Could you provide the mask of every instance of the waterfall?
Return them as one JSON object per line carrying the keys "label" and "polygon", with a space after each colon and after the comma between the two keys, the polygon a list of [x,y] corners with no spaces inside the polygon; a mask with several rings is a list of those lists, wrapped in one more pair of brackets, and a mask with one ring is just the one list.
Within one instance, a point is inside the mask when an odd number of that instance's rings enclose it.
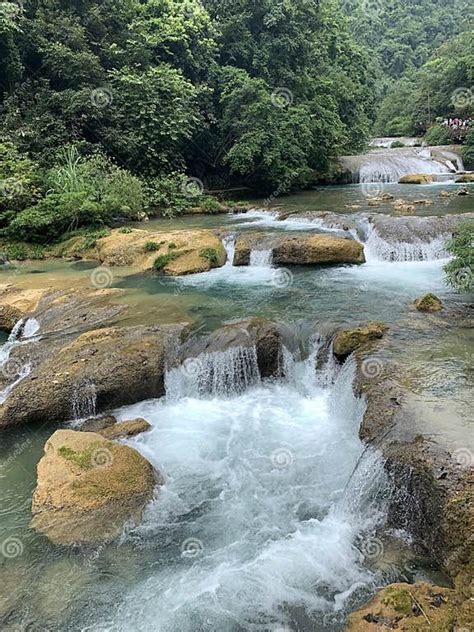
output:
{"label": "waterfall", "polygon": [[80,384],[75,384],[72,400],[72,426],[76,426],[82,420],[96,415],[96,410],[97,394],[95,384],[90,380],[88,379]]}
{"label": "waterfall", "polygon": [[449,235],[440,235],[427,242],[417,238],[410,242],[395,241],[391,243],[382,238],[377,232],[376,227],[370,226],[365,243],[365,251],[367,261],[381,260],[390,262],[417,261],[428,261],[447,258],[449,256],[445,248]]}
{"label": "waterfall", "polygon": [[250,257],[249,266],[267,267],[271,267],[273,254],[271,248],[266,250],[251,250]]}
{"label": "waterfall", "polygon": [[227,255],[225,266],[233,266],[234,255],[235,251],[235,244],[236,240],[234,234],[232,234],[227,236],[222,239],[222,243]]}
{"label": "waterfall", "polygon": [[[117,412],[120,419],[145,416],[154,429],[129,442],[164,473],[166,481],[156,502],[149,507],[143,524],[125,538],[138,538],[144,554],[144,571],[125,593],[113,613],[105,612],[102,622],[119,631],[152,629],[158,619],[162,632],[201,630],[276,630],[315,629],[337,629],[346,612],[369,595],[382,580],[364,564],[365,553],[373,543],[368,537],[384,520],[383,506],[378,503],[385,479],[382,461],[359,441],[358,430],[366,404],[352,392],[356,363],[349,359],[324,389],[318,385],[314,366],[326,345],[318,334],[311,340],[309,354],[283,352],[288,377],[280,380],[259,382],[254,348],[238,348],[216,354],[203,354],[168,372],[166,398],[139,403]],[[229,393],[230,376],[235,373],[240,381]],[[188,397],[187,379],[199,390]],[[247,373],[248,389],[242,386],[243,364]],[[161,564],[156,566],[157,546],[162,546]]]}
{"label": "waterfall", "polygon": [[172,400],[178,400],[184,397],[200,397],[208,395],[217,396],[227,396],[241,392],[247,388],[260,383],[260,375],[258,367],[256,347],[232,347],[225,351],[203,353],[194,358],[188,358],[182,364],[167,371],[165,375],[165,384],[166,396]]}
{"label": "waterfall", "polygon": [[7,387],[0,392],[0,403],[3,402],[14,387],[31,372],[32,366],[28,362],[21,366],[17,360],[10,360],[11,353],[18,346],[34,342],[39,339],[35,335],[39,329],[40,325],[38,321],[34,318],[24,319],[22,318],[16,323],[11,332],[6,343],[0,347],[0,367],[5,377],[9,378],[13,380]]}
{"label": "waterfall", "polygon": [[402,176],[410,174],[443,174],[450,173],[454,170],[459,171],[463,169],[462,157],[453,152],[440,148],[411,148],[386,149],[371,151],[365,154],[354,156],[345,156],[341,158],[341,163],[346,170],[352,173],[353,181],[362,183],[377,182],[398,182]]}

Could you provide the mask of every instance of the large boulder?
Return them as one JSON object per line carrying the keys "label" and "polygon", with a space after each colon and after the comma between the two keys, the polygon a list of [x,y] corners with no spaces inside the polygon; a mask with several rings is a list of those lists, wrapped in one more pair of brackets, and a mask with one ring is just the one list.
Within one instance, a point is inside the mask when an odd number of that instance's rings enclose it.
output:
{"label": "large boulder", "polygon": [[0,285],[0,329],[11,331],[19,320],[28,316],[36,310],[41,299],[48,291],[47,289],[23,289],[10,284]]}
{"label": "large boulder", "polygon": [[383,322],[371,322],[364,326],[348,329],[341,330],[336,333],[333,342],[333,351],[337,358],[341,360],[346,358],[352,353],[363,346],[372,341],[382,338],[388,328]]}
{"label": "large boulder", "polygon": [[197,230],[153,231],[134,229],[129,232],[124,232],[119,229],[111,231],[110,235],[97,240],[95,247],[90,251],[81,254],[85,258],[96,258],[104,265],[109,267],[124,266],[134,268],[138,271],[147,271],[156,270],[168,275],[175,276],[202,272],[224,265],[226,258],[226,253],[221,241],[211,230]]}
{"label": "large boulder", "polygon": [[10,426],[38,422],[61,422],[73,418],[80,418],[146,399],[163,396],[164,392],[164,380],[165,364],[170,350],[180,343],[187,333],[186,325],[121,327],[107,328],[87,332],[54,354],[40,365],[14,388],[0,409],[0,429]]}
{"label": "large boulder", "polygon": [[218,352],[225,352],[231,349],[242,348],[247,349],[251,347],[255,348],[258,371],[262,378],[273,377],[280,374],[282,361],[282,348],[284,343],[288,344],[292,334],[285,326],[263,318],[253,318],[245,321],[241,321],[223,326],[207,336],[189,339],[181,348],[178,360],[182,362],[199,356],[203,354],[210,354]]}
{"label": "large boulder", "polygon": [[409,174],[401,177],[399,180],[399,184],[425,184],[433,182],[434,178],[432,174]]}
{"label": "large boulder", "polygon": [[[112,289],[79,288],[68,290],[34,290],[26,294],[31,297],[38,291],[39,301],[27,303],[21,317],[25,320],[34,319],[38,328],[33,336],[29,338],[25,336],[26,331],[18,330],[20,345],[10,345],[8,358],[0,374],[0,390],[4,389],[18,378],[27,366],[33,369],[46,359],[87,330],[96,328],[115,319],[127,309],[127,304],[115,300],[123,295],[124,290]],[[13,295],[24,296],[24,291],[17,289]]]}
{"label": "large boulder", "polygon": [[159,479],[151,464],[135,450],[127,446],[113,443],[96,433],[67,430],[57,430],[46,443],[43,456],[38,465],[37,472],[38,478],[32,501],[32,527],[49,538],[53,543],[65,545],[98,543],[111,540],[119,535],[126,523],[139,521],[146,505],[152,498],[155,485]]}
{"label": "large boulder", "polygon": [[252,250],[271,250],[273,262],[278,265],[314,265],[337,264],[359,264],[365,262],[364,249],[361,243],[352,239],[348,239],[331,235],[316,234],[292,235],[270,235],[260,239],[258,235],[243,235],[237,238],[234,257],[234,265],[249,265]]}
{"label": "large boulder", "polygon": [[370,602],[348,616],[347,632],[376,632],[384,630],[396,629],[415,632],[446,632],[450,630],[472,630],[473,618],[473,607],[466,599],[462,599],[454,590],[420,582],[412,585],[404,583],[391,584],[378,592]]}

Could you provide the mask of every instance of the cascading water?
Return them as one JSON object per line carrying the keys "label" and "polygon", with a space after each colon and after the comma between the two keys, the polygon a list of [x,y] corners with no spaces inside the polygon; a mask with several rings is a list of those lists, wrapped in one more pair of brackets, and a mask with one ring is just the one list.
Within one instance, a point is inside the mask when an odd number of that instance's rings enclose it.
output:
{"label": "cascading water", "polygon": [[251,250],[250,257],[249,266],[267,267],[271,267],[273,254],[271,249],[260,250],[254,249],[256,250]]}
{"label": "cascading water", "polygon": [[421,173],[426,174],[442,174],[449,173],[455,170],[463,170],[462,158],[455,153],[441,148],[412,148],[403,148],[376,150],[357,156],[345,156],[340,159],[344,169],[352,173],[353,182],[367,183],[372,182],[397,182],[404,175]]}
{"label": "cascading water", "polygon": [[449,256],[446,250],[446,244],[450,235],[440,235],[427,242],[417,239],[412,242],[401,242],[395,241],[390,243],[381,237],[373,226],[370,226],[364,245],[365,252],[367,261],[411,262],[422,261],[431,261],[445,259]]}
{"label": "cascading water", "polygon": [[[131,629],[189,632],[199,630],[230,632],[248,630],[263,632],[281,629],[341,630],[345,612],[363,599],[381,579],[364,565],[364,538],[383,520],[384,505],[371,506],[372,490],[386,486],[381,459],[369,450],[357,467],[363,448],[357,432],[366,405],[351,390],[356,366],[349,360],[335,376],[330,386],[323,388],[316,383],[315,364],[320,338],[308,359],[291,361],[292,368],[285,380],[260,382],[252,350],[237,349],[197,357],[193,397],[186,384],[186,364],[170,371],[166,380],[168,391],[166,399],[149,401],[117,411],[120,419],[142,416],[151,422],[154,429],[129,443],[141,451],[165,476],[165,483],[147,512],[143,524],[124,537],[123,545],[138,538],[142,547],[149,547],[152,561],[109,616],[96,624],[125,632]],[[237,388],[229,389],[230,375],[238,375]],[[250,387],[241,389],[243,381]]]}
{"label": "cascading water", "polygon": [[165,388],[168,399],[177,401],[181,398],[208,394],[218,396],[240,392],[253,385],[259,383],[260,379],[257,361],[257,354],[254,346],[248,347],[233,347],[225,352],[216,352],[204,353],[194,358],[187,359],[183,364],[168,371],[165,376]]}
{"label": "cascading water", "polygon": [[71,426],[76,427],[83,420],[95,416],[96,412],[97,392],[94,384],[91,380],[87,380],[80,384],[76,384],[72,399],[72,417]]}
{"label": "cascading water", "polygon": [[223,246],[226,252],[227,257],[226,261],[225,266],[233,266],[234,255],[235,251],[235,235],[231,234],[223,238],[222,241]]}
{"label": "cascading water", "polygon": [[15,347],[33,342],[39,338],[35,337],[41,325],[34,317],[28,319],[20,319],[15,325],[11,332],[7,341],[0,348],[0,368],[5,376],[13,380],[0,394],[0,403],[4,401],[13,388],[30,373],[32,368],[31,363],[27,362],[20,366],[17,362],[11,363],[10,358],[12,352]]}

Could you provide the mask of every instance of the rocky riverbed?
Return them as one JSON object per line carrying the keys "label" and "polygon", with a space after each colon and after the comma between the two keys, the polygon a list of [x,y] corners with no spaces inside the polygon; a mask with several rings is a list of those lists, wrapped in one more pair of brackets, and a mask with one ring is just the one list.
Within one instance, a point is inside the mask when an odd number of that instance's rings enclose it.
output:
{"label": "rocky riverbed", "polygon": [[[471,358],[460,350],[472,348],[472,319],[468,302],[439,285],[445,239],[466,216],[397,218],[374,214],[282,213],[258,211],[233,219],[234,225],[192,230],[111,232],[90,251],[63,253],[94,264],[73,275],[77,286],[72,289],[52,273],[10,275],[0,294],[1,325],[11,333],[3,347],[0,419],[6,484],[15,487],[16,463],[29,463],[28,481],[18,496],[26,506],[6,511],[5,572],[18,578],[25,563],[39,570],[53,591],[72,555],[77,598],[63,596],[61,606],[49,607],[38,592],[35,614],[20,606],[32,588],[23,580],[2,600],[0,614],[4,627],[28,624],[54,629],[81,629],[90,602],[95,623],[121,630],[122,620],[145,630],[158,615],[166,629],[188,629],[190,608],[198,623],[216,629],[236,621],[243,628],[264,619],[270,626],[333,626],[327,629],[376,630],[382,625],[410,629],[468,629],[472,624],[472,439],[465,400],[472,376]],[[166,322],[150,324],[146,303],[137,303],[133,282],[160,289],[152,295]],[[117,617],[109,615],[97,595],[102,566],[113,580],[106,595],[119,603]],[[414,301],[431,291],[441,297],[438,310],[421,311]],[[206,319],[206,302],[215,298],[224,301],[219,322]],[[119,280],[118,287],[94,287],[98,271]],[[10,487],[3,486],[5,508],[11,507]],[[168,258],[166,264],[152,271],[158,257]],[[179,300],[184,307],[167,316]],[[267,532],[269,515],[276,532]],[[255,595],[264,609],[255,611]]]}

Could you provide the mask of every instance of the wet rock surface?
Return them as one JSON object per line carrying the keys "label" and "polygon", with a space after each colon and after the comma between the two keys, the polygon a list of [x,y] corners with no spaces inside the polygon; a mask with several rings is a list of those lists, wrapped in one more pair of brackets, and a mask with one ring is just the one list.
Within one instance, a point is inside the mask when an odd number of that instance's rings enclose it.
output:
{"label": "wet rock surface", "polygon": [[46,443],[44,455],[38,465],[38,479],[32,502],[32,528],[43,534],[56,544],[68,545],[79,544],[93,544],[111,540],[119,535],[127,522],[138,522],[147,503],[151,500],[156,483],[160,480],[153,468],[138,452],[127,446],[113,443],[96,433],[67,430],[57,430]]}
{"label": "wet rock surface", "polygon": [[234,261],[234,265],[249,265],[252,250],[271,250],[273,263],[277,265],[302,265],[349,264],[365,262],[363,245],[352,239],[347,239],[330,235],[301,234],[296,236],[280,235],[270,235],[263,237],[258,234],[240,235],[236,242]]}
{"label": "wet rock surface", "polygon": [[0,409],[0,428],[22,424],[40,422],[57,423],[103,411],[149,398],[158,397],[164,395],[164,374],[166,361],[170,348],[178,344],[187,331],[185,325],[157,326],[144,326],[101,329],[85,333],[38,366],[35,370],[16,386]]}

